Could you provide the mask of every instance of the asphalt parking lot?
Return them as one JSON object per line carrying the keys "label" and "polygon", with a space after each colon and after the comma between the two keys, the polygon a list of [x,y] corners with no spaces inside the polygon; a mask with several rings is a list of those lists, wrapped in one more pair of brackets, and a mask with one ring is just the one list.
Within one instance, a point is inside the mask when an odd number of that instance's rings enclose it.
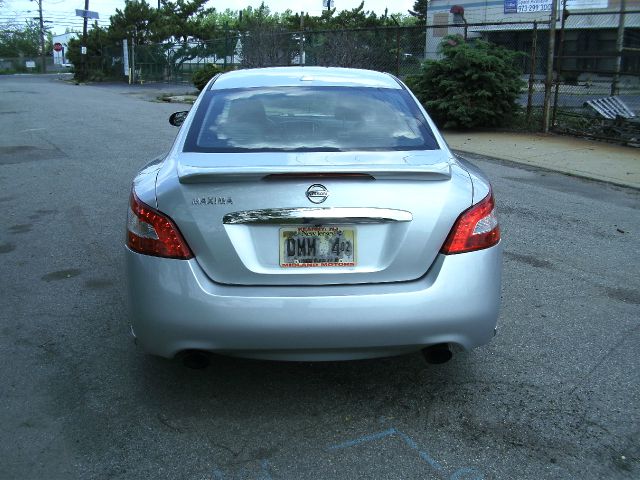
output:
{"label": "asphalt parking lot", "polygon": [[149,101],[154,96],[117,87],[75,86],[52,76],[0,76],[0,236],[1,402],[0,479],[132,478],[273,480],[280,479],[631,479],[640,477],[640,192],[480,157],[473,159],[493,179],[505,246],[503,302],[498,335],[490,345],[458,356],[443,366],[427,366],[419,354],[378,360],[338,363],[277,363],[217,357],[207,370],[188,370],[178,362],[148,357],[131,342],[124,299],[123,270],[124,223],[131,179],[140,166],[169,147],[177,131],[167,123],[168,115],[182,106]]}

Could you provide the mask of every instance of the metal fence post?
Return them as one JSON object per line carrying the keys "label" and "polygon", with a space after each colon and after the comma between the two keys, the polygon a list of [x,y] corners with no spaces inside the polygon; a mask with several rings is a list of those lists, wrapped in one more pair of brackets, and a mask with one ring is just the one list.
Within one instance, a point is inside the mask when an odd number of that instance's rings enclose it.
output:
{"label": "metal fence post", "polygon": [[225,30],[224,47],[224,53],[223,70],[227,72],[227,65],[228,49],[229,31],[228,24],[226,21],[224,25]]}
{"label": "metal fence post", "polygon": [[131,69],[132,73],[131,78],[131,83],[135,85],[135,67],[136,69],[135,62],[135,45],[137,32],[137,28],[136,27],[135,33],[132,37],[131,46],[131,63],[132,67]]}
{"label": "metal fence post", "polygon": [[560,85],[563,81],[562,74],[562,66],[564,46],[565,29],[566,17],[568,16],[568,12],[566,9],[566,4],[567,0],[562,0],[562,16],[558,50],[557,65],[556,64],[557,76],[555,86],[554,99],[553,104],[551,126],[554,126],[556,122],[556,118]]}
{"label": "metal fence post", "polygon": [[424,58],[425,62],[427,60],[428,52],[428,12],[429,0],[425,1],[425,23],[424,27],[425,35],[424,54]]}
{"label": "metal fence post", "polygon": [[532,44],[530,58],[531,56],[530,63],[529,88],[528,89],[527,114],[527,121],[529,123],[532,109],[533,94],[535,81],[535,73],[537,61],[537,21],[533,21],[532,40]]}
{"label": "metal fence post", "polygon": [[302,66],[303,65],[305,64],[304,41],[305,40],[304,35],[304,11],[302,11],[300,15],[300,29],[299,27],[300,32],[299,53],[299,60],[298,64]]}
{"label": "metal fence post", "polygon": [[235,30],[234,37],[232,37],[233,45],[231,55],[231,69],[235,68],[235,64],[236,60],[235,57],[236,46],[238,41],[238,32],[236,31]]}
{"label": "metal fence post", "polygon": [[611,86],[611,96],[618,95],[618,87],[620,76],[621,67],[624,48],[624,40],[626,0],[620,0],[620,6],[619,23],[617,32],[616,49],[617,55],[614,75]]}
{"label": "metal fence post", "polygon": [[543,113],[543,132],[548,134],[550,123],[550,114],[551,90],[553,86],[554,74],[554,68],[555,38],[558,0],[552,0],[549,28],[549,42],[547,56],[547,60],[545,84],[545,89]]}
{"label": "metal fence post", "polygon": [[398,76],[399,78],[400,72],[400,31],[399,27],[396,27],[396,76]]}

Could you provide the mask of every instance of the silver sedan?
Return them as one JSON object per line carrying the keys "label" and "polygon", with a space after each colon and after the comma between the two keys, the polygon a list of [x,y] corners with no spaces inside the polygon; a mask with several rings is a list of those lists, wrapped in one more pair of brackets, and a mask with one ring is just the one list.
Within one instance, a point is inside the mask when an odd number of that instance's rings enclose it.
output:
{"label": "silver sedan", "polygon": [[126,263],[132,332],[146,352],[165,357],[184,355],[195,366],[203,366],[208,352],[263,359],[292,360],[341,360],[380,357],[422,350],[429,362],[446,362],[454,352],[486,344],[494,336],[499,307],[502,259],[502,246],[490,183],[477,168],[454,155],[421,105],[401,81],[388,74],[364,70],[311,67],[283,67],[228,72],[211,79],[188,114],[173,114],[172,124],[183,124],[170,151],[141,170],[133,182],[127,224]]}

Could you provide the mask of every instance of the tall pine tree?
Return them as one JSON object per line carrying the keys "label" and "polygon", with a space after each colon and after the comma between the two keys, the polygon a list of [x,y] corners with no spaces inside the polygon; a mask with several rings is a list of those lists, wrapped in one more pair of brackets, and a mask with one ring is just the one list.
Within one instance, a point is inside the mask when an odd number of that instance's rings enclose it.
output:
{"label": "tall pine tree", "polygon": [[430,0],[416,0],[413,5],[413,9],[408,10],[409,14],[417,18],[422,22],[424,22],[427,13],[428,5],[430,2]]}

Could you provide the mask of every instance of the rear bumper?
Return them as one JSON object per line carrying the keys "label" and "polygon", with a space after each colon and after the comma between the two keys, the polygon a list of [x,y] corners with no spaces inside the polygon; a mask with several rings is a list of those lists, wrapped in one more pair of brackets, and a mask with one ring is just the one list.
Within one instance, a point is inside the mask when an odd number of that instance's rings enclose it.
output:
{"label": "rear bumper", "polygon": [[375,357],[413,351],[437,343],[450,343],[467,350],[488,343],[493,337],[499,310],[502,260],[502,244],[494,247],[476,252],[449,256],[440,255],[428,273],[419,280],[386,284],[315,286],[231,286],[214,283],[203,272],[196,260],[173,260],[141,255],[126,249],[126,259],[130,310],[132,326],[139,343],[149,353],[170,358],[182,350],[197,349],[247,357],[292,360],[331,360]]}

